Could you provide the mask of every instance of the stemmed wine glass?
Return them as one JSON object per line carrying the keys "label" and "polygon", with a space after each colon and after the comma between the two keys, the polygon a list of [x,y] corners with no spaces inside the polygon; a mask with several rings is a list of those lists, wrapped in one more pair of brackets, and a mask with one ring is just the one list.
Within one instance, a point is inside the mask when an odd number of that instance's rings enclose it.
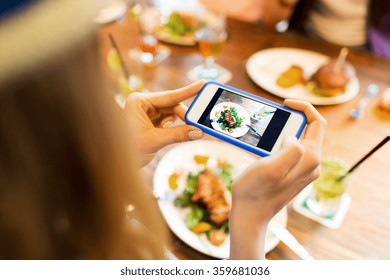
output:
{"label": "stemmed wine glass", "polygon": [[197,42],[199,51],[204,60],[202,64],[195,67],[188,74],[190,79],[194,80],[203,79],[223,82],[227,82],[232,76],[231,72],[216,63],[215,64],[215,59],[219,56],[223,49],[227,39],[226,22],[224,14],[216,14],[208,12],[206,17],[200,20],[199,27],[195,33],[195,38]]}
{"label": "stemmed wine glass", "polygon": [[140,33],[140,38],[138,46],[136,49],[131,49],[129,52],[129,56],[134,55],[135,52],[139,56],[141,60],[144,65],[154,66],[156,65],[165,59],[170,55],[170,50],[168,47],[160,45],[156,36],[158,30],[161,25],[161,19],[162,15],[161,11],[158,7],[154,5],[154,1],[150,0],[137,0],[131,11],[132,11],[134,19],[137,20],[138,25]]}

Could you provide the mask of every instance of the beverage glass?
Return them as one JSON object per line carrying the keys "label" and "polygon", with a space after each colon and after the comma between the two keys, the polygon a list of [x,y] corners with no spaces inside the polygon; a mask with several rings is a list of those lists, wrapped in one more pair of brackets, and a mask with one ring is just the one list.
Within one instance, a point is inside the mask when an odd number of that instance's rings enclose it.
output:
{"label": "beverage glass", "polygon": [[330,217],[335,215],[341,204],[343,195],[350,184],[350,175],[340,180],[337,179],[346,174],[348,167],[342,160],[335,158],[326,158],[321,163],[321,176],[313,182],[313,185],[306,202],[307,207],[314,213],[323,217]]}
{"label": "beverage glass", "polygon": [[139,16],[138,21],[139,27],[141,32],[141,36],[139,46],[141,50],[141,59],[143,63],[151,63],[155,58],[157,54],[158,50],[158,41],[155,35],[156,30],[161,23],[161,13],[158,8],[148,5],[143,7]]}
{"label": "beverage glass", "polygon": [[143,68],[142,63],[139,57],[135,55],[123,56],[123,62],[125,65],[126,70],[125,72],[118,51],[113,48],[108,52],[107,61],[109,69],[111,70],[114,82],[113,84],[116,95],[115,96],[118,102],[118,103],[122,104],[126,100],[128,95],[134,92],[141,91],[143,90],[144,83],[143,80]]}
{"label": "beverage glass", "polygon": [[225,16],[222,14],[213,14],[209,13],[207,17],[202,20],[198,29],[195,33],[195,38],[197,42],[199,51],[204,60],[202,64],[193,69],[196,79],[217,80],[224,74],[226,74],[227,70],[215,63],[215,59],[220,55],[223,49],[227,39],[227,34],[225,20]]}

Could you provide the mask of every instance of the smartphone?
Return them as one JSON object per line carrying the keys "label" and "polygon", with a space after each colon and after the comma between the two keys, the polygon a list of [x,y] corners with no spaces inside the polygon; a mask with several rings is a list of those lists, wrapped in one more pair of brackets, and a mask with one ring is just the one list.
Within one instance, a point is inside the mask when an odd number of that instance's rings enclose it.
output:
{"label": "smartphone", "polygon": [[229,86],[213,82],[207,82],[200,91],[190,106],[185,116],[186,122],[203,130],[204,132],[261,156],[268,156],[273,154],[279,150],[284,137],[290,135],[299,138],[306,125],[306,118],[303,113],[271,101]]}

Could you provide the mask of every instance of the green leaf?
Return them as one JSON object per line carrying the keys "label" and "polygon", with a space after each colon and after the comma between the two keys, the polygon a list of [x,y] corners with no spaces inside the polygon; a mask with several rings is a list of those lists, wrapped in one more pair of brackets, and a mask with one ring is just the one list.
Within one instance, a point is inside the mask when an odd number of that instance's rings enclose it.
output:
{"label": "green leaf", "polygon": [[189,192],[185,190],[182,196],[175,199],[174,204],[177,207],[187,207],[191,205],[192,204],[191,197],[192,196]]}
{"label": "green leaf", "polygon": [[186,191],[192,195],[193,194],[196,192],[198,182],[198,178],[199,174],[192,174],[191,171],[188,175],[187,180]]}
{"label": "green leaf", "polygon": [[221,226],[221,227],[220,229],[226,233],[229,233],[229,221],[225,221]]}
{"label": "green leaf", "polygon": [[204,216],[206,209],[199,207],[201,206],[193,205],[191,208],[190,212],[187,213],[185,221],[186,225],[190,230],[200,222],[202,221],[202,219]]}

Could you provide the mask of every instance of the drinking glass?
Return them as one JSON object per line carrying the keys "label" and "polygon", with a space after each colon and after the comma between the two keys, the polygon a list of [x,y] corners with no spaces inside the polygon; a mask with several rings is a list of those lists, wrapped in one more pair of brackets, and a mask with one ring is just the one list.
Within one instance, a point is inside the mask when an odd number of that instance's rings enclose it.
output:
{"label": "drinking glass", "polygon": [[214,14],[208,12],[206,17],[200,20],[199,27],[195,33],[195,38],[197,42],[199,51],[204,60],[202,64],[197,66],[191,70],[189,74],[191,79],[194,80],[203,79],[217,81],[225,80],[225,82],[231,78],[231,73],[221,66],[215,63],[215,59],[221,54],[227,39],[227,34],[225,20],[225,16],[222,14]]}
{"label": "drinking glass", "polygon": [[141,58],[142,62],[147,63],[151,63],[155,58],[157,54],[158,50],[158,41],[155,35],[156,30],[161,23],[161,13],[158,8],[149,4],[144,6],[143,6],[138,19],[138,22],[141,34],[140,42],[139,46],[141,50]]}
{"label": "drinking glass", "polygon": [[[142,91],[144,86],[143,77],[143,72],[142,63],[139,57],[134,55],[130,56],[123,56],[123,63],[118,52],[114,47],[109,52],[107,57],[107,61],[109,69],[111,70],[114,82],[115,97],[118,103],[121,105],[124,103],[128,95],[134,92]],[[122,63],[126,64],[123,68]],[[126,71],[123,70],[126,68]]]}
{"label": "drinking glass", "polygon": [[313,182],[313,186],[306,201],[307,207],[314,213],[322,217],[333,216],[337,212],[342,202],[342,198],[351,181],[350,175],[340,180],[337,179],[346,174],[348,167],[345,162],[337,158],[327,158],[322,161],[321,166],[321,174],[319,178]]}

